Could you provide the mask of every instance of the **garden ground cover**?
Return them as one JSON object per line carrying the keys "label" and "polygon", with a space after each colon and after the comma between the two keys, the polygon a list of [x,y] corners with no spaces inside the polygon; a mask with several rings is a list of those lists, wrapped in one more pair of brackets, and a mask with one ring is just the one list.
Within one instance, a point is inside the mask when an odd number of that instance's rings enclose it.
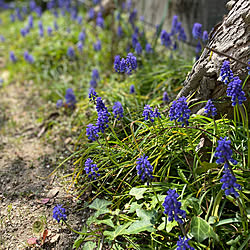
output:
{"label": "garden ground cover", "polygon": [[[53,7],[39,16],[36,8],[21,21],[11,22],[9,18],[14,10],[7,10],[1,13],[0,33],[3,37],[1,56],[1,76],[3,80],[1,106],[1,167],[0,171],[1,195],[1,244],[6,248],[25,247],[28,243],[45,248],[68,249],[81,247],[90,249],[176,249],[183,237],[189,238],[189,249],[230,249],[244,249],[248,243],[248,182],[249,134],[242,114],[241,103],[236,103],[234,120],[228,119],[226,115],[191,114],[189,109],[196,105],[195,100],[191,103],[184,98],[172,103],[193,64],[193,59],[185,59],[181,42],[185,37],[180,27],[170,35],[165,30],[145,32],[143,22],[135,21],[136,11],[128,8],[125,12],[120,8],[104,19],[99,13],[96,20],[88,22],[91,12],[85,5],[76,10],[71,3],[63,13],[57,14],[62,10]],[[221,188],[225,161],[230,164],[230,170],[237,177],[238,189],[226,194]],[[218,142],[227,136],[231,141],[221,141],[230,145],[227,154],[220,156]],[[201,25],[195,24],[195,35],[199,36]],[[89,87],[94,88],[98,96],[91,89],[92,97],[88,97]],[[123,35],[117,33],[122,26]],[[171,219],[171,212],[178,216]],[[181,114],[185,114],[185,118],[176,117]],[[128,60],[124,65],[122,57]],[[216,100],[218,106],[221,100]],[[15,56],[8,54],[12,51]],[[179,113],[174,110],[182,109]],[[178,208],[171,208],[173,204]],[[163,93],[168,92],[168,97]]]}

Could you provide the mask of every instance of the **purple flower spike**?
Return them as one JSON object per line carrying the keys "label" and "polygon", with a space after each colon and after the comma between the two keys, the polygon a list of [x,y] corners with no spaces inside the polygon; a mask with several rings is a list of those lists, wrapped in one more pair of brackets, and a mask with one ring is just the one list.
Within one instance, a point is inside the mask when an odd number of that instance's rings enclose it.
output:
{"label": "purple flower spike", "polygon": [[179,197],[178,193],[174,190],[169,189],[167,193],[167,195],[163,204],[164,209],[165,209],[164,213],[168,216],[168,221],[172,221],[171,222],[174,220],[181,224],[183,224],[184,223],[183,218],[186,218],[186,213],[184,210],[180,209],[181,207],[181,202],[178,202],[177,199]]}
{"label": "purple flower spike", "polygon": [[202,37],[202,24],[198,23],[194,23],[192,31],[193,37],[196,39],[201,39]]}
{"label": "purple flower spike", "polygon": [[65,221],[67,220],[66,212],[65,208],[62,207],[62,205],[56,205],[53,210],[53,218],[56,219],[58,223],[62,220]]}
{"label": "purple flower spike", "polygon": [[146,177],[146,179],[153,179],[152,172],[153,174],[153,168],[149,161],[148,160],[148,156],[145,156],[145,154],[142,154],[144,155],[138,158],[136,163],[137,163],[136,169],[137,171],[137,175],[140,176],[142,181],[144,181]]}

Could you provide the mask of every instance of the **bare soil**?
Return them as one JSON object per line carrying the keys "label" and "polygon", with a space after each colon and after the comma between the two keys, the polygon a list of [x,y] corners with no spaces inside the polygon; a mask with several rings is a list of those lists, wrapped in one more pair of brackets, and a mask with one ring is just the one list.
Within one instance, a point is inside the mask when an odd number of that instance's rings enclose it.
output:
{"label": "bare soil", "polygon": [[[70,154],[69,150],[74,148],[66,141],[71,142],[64,130],[63,135],[56,131],[51,137],[47,132],[46,122],[38,120],[41,113],[40,107],[47,104],[41,99],[39,90],[32,81],[22,83],[13,83],[0,89],[0,198],[0,249],[73,249],[73,243],[77,236],[76,234],[72,234],[65,225],[60,225],[52,217],[52,210],[56,204],[61,204],[66,208],[68,215],[68,222],[77,230],[81,230],[81,226],[85,220],[87,215],[83,210],[78,211],[82,206],[81,201],[77,201],[67,188],[71,184],[61,176],[73,172],[73,166],[69,163],[58,170],[54,175],[48,176],[58,165],[62,160]],[[48,230],[48,234],[42,247],[39,240],[38,244],[28,245],[27,240],[33,237],[40,239],[41,234],[35,234],[33,227],[35,221],[39,221],[43,228]],[[48,111],[47,117],[52,120],[56,119],[60,125],[60,118],[56,109]]]}

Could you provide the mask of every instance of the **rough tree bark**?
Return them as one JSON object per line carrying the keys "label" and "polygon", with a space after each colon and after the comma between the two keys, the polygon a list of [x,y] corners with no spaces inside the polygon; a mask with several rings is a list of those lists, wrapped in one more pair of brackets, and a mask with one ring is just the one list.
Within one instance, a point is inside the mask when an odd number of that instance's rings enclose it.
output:
{"label": "rough tree bark", "polygon": [[[247,75],[248,74],[246,65],[250,58],[249,38],[250,36],[250,0],[239,0],[237,1],[228,1],[227,6],[230,11],[227,16],[224,16],[223,21],[215,27],[213,31],[210,34],[210,39],[198,61],[196,62],[184,83],[184,86],[177,97],[185,96],[187,97],[192,96],[191,102],[194,102],[211,99],[217,100],[223,96],[226,96],[226,85],[219,81],[220,68],[224,60],[230,60],[232,70],[235,76],[237,75],[243,82]],[[224,98],[228,101],[220,102],[216,107],[220,113],[228,113],[229,116],[232,116],[232,110],[230,98]],[[250,109],[250,77],[245,85],[244,90],[248,99],[244,104],[246,105],[249,113]],[[204,104],[194,106],[193,112],[201,113]],[[218,51],[216,52],[211,52],[211,49]],[[230,56],[238,60],[238,61],[233,60]]]}

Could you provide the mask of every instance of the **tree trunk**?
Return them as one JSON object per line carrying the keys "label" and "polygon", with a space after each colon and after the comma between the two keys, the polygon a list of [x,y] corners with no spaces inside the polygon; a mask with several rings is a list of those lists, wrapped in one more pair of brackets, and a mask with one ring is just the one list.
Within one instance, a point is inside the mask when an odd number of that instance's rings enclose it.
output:
{"label": "tree trunk", "polygon": [[[247,64],[250,59],[249,38],[250,32],[250,1],[248,0],[229,1],[227,6],[230,11],[227,16],[224,16],[223,21],[215,27],[209,35],[209,40],[198,61],[196,62],[184,83],[184,87],[179,93],[177,97],[185,96],[187,97],[192,96],[191,102],[194,102],[211,99],[216,100],[220,101],[220,105],[215,105],[220,113],[227,113],[230,117],[232,114],[232,110],[230,98],[226,96],[226,90],[227,86],[219,80],[220,69],[224,60],[230,60],[231,68],[235,76],[239,76],[243,83],[248,73],[247,68]],[[250,77],[244,86],[244,91],[248,100],[244,102],[249,114],[250,108],[250,94]],[[192,111],[195,112],[201,113],[201,108],[204,107],[204,103],[199,105],[195,105]]]}

